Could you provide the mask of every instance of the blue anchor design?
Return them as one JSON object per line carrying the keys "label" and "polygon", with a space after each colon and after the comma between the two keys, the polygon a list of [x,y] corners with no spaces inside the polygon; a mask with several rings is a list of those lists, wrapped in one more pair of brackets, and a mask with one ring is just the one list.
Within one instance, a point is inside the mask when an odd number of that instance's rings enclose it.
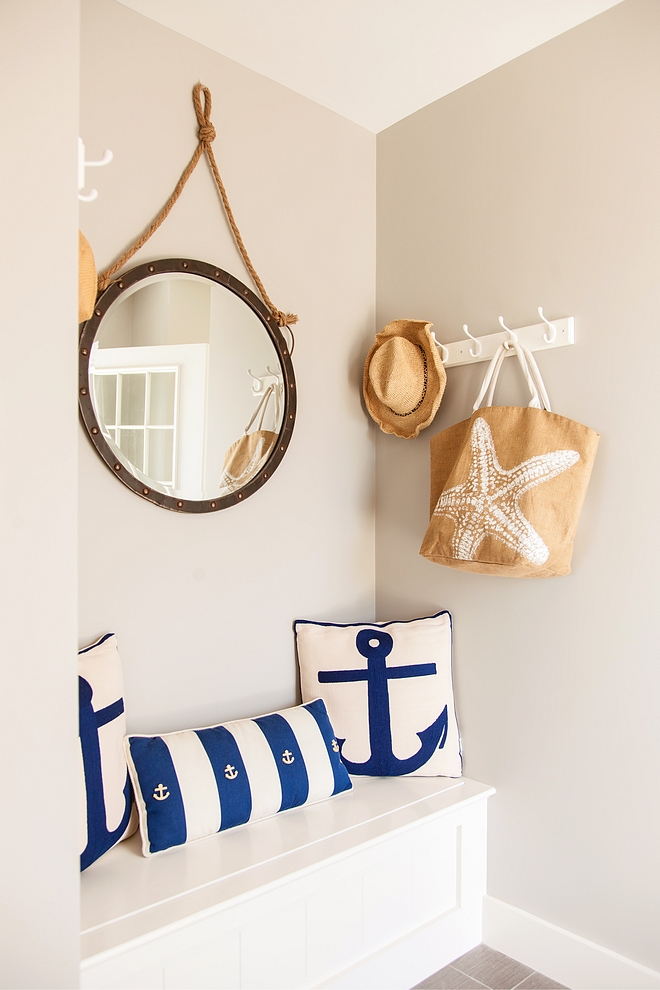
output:
{"label": "blue anchor design", "polygon": [[[388,680],[393,679],[434,675],[437,671],[435,662],[387,667],[386,660],[393,648],[393,638],[381,629],[365,629],[357,633],[356,644],[358,652],[367,659],[367,669],[318,671],[319,683],[340,683],[366,680],[368,688],[368,715],[371,752],[370,759],[363,763],[352,763],[342,755],[342,759],[350,774],[395,776],[411,773],[423,766],[437,749],[443,748],[447,739],[448,723],[448,711],[446,705],[436,720],[425,729],[417,733],[421,743],[419,750],[412,756],[404,760],[397,759],[392,750],[391,721],[390,714]],[[339,746],[343,747],[345,739],[337,739]]]}
{"label": "blue anchor design", "polygon": [[119,826],[112,831],[107,830],[100,747],[98,733],[98,729],[123,713],[124,709],[123,700],[120,699],[95,713],[92,703],[93,692],[89,683],[79,675],[79,734],[81,739],[87,802],[87,817],[88,843],[81,856],[81,870],[86,869],[91,863],[115,844],[125,832],[129,822],[132,804],[132,793],[128,770],[124,788],[125,810]]}

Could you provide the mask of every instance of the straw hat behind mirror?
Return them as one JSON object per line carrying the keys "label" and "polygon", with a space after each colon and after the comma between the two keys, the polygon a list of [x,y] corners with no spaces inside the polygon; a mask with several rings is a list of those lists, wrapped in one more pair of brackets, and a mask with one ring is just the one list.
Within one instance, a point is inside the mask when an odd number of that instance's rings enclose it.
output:
{"label": "straw hat behind mirror", "polygon": [[446,374],[431,333],[432,323],[421,320],[397,320],[390,323],[378,334],[365,362],[363,381],[363,392],[367,410],[383,431],[404,438],[413,438],[433,420],[442,398],[446,384]]}
{"label": "straw hat behind mirror", "polygon": [[84,322],[91,318],[94,308],[97,291],[97,275],[94,258],[91,246],[83,234],[79,230],[79,271],[78,294],[78,320],[79,324]]}

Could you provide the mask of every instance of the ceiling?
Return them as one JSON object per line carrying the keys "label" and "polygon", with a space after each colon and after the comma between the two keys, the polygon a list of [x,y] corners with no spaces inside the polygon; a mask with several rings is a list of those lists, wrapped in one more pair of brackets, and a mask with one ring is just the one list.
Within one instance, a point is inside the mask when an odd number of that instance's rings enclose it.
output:
{"label": "ceiling", "polygon": [[378,132],[433,101],[607,9],[622,0],[184,0],[119,0],[119,2],[344,116],[371,131]]}

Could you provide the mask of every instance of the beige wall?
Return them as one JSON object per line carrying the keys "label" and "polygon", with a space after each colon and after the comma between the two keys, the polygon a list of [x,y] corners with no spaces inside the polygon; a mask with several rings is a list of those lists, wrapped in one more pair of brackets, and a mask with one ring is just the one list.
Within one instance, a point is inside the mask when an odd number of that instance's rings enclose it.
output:
{"label": "beige wall", "polygon": [[[290,624],[295,615],[357,619],[374,614],[373,455],[369,426],[358,401],[362,362],[373,335],[375,137],[330,112],[109,0],[83,0],[81,132],[92,158],[110,146],[117,156],[109,168],[88,173],[101,195],[79,212],[100,264],[108,264],[159,209],[196,140],[189,90],[199,78],[214,91],[217,155],[248,246],[274,300],[302,315],[294,361],[299,385],[299,419],[289,452],[272,481],[242,507],[200,519],[165,512],[140,500],[114,481],[78,426],[75,404],[75,273],[78,3],[0,4],[0,75],[3,83],[0,128],[12,151],[3,160],[0,324],[5,368],[3,458],[10,479],[3,487],[2,734],[3,876],[0,987],[75,986],[77,927],[75,616],[75,436],[80,444],[80,643],[114,627],[121,639],[131,729],[166,729],[264,710],[294,701],[295,675]],[[463,321],[475,332],[491,331],[500,312],[515,326],[533,321],[539,303],[550,316],[576,315],[577,346],[539,357],[555,408],[601,431],[601,447],[578,536],[572,576],[554,581],[508,582],[443,570],[417,556],[428,515],[428,435],[467,415],[484,366],[450,371],[448,392],[434,426],[416,442],[378,437],[378,617],[405,617],[448,606],[456,617],[456,683],[468,774],[498,786],[491,813],[490,893],[657,969],[659,695],[655,438],[650,424],[658,351],[660,223],[660,7],[652,0],[629,1],[403,121],[379,136],[379,324],[401,315],[429,317],[444,340],[457,338]],[[135,262],[170,254],[207,258],[243,277],[206,168],[201,165],[171,217]],[[518,402],[523,395],[509,379],[502,398]],[[27,368],[39,391],[26,390]]]}
{"label": "beige wall", "polygon": [[[490,818],[489,893],[504,901],[657,969],[660,964],[659,728],[660,666],[657,560],[660,553],[658,443],[653,424],[660,352],[660,5],[654,0],[629,0],[403,120],[378,136],[378,325],[406,316],[433,320],[440,340],[459,339],[463,322],[476,334],[495,331],[500,313],[512,327],[535,323],[538,304],[551,317],[575,315],[577,344],[538,358],[555,410],[599,430],[601,443],[576,543],[572,576],[555,580],[515,581],[457,573],[417,556],[428,518],[428,437],[469,414],[485,364],[450,371],[446,396],[433,426],[413,442],[380,435],[377,446],[377,617],[389,620],[447,606],[455,615],[455,676],[467,774],[497,787]],[[509,369],[500,401],[518,403],[523,397]]]}
{"label": "beige wall", "polygon": [[79,13],[77,0],[24,0],[18,3],[0,2],[0,131],[3,151],[0,157],[0,329],[2,364],[0,456],[3,478],[0,487],[0,543],[2,550],[0,645],[0,823],[0,986],[5,988],[70,987],[77,986],[78,946],[78,782],[76,646],[76,465],[77,414],[76,387],[77,254],[76,147],[78,123],[78,59]]}
{"label": "beige wall", "polygon": [[[358,398],[362,355],[374,331],[375,251],[375,136],[314,103],[111,0],[84,0],[82,25],[81,128],[91,157],[112,148],[115,162],[88,174],[100,193],[97,202],[81,205],[81,226],[93,246],[100,267],[109,264],[147,224],[164,203],[196,145],[196,123],[191,100],[192,87],[199,79],[213,91],[216,156],[244,239],[269,292],[280,308],[300,313],[294,362],[298,385],[298,418],[290,448],[273,478],[243,505],[202,517],[167,512],[137,498],[113,478],[80,430],[80,631],[82,644],[110,628],[117,632],[125,668],[128,725],[134,731],[168,730],[267,711],[296,701],[296,674],[291,626],[294,617],[353,618],[373,615],[374,573],[373,441]],[[132,263],[160,257],[185,256],[210,261],[249,281],[224,218],[207,164],[202,161],[168,220]]]}

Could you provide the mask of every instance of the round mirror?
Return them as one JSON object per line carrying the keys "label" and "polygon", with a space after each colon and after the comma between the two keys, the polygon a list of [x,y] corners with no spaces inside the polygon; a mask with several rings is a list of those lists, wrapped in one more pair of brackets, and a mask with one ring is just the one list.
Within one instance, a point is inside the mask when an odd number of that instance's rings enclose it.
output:
{"label": "round mirror", "polygon": [[182,512],[219,511],[250,496],[272,475],[288,447],[295,419],[295,383],[289,347],[273,317],[257,296],[232,275],[202,262],[170,258],[134,268],[112,284],[97,300],[93,317],[83,325],[81,333],[79,395],[82,418],[94,446],[113,473],[137,494],[163,507]]}

